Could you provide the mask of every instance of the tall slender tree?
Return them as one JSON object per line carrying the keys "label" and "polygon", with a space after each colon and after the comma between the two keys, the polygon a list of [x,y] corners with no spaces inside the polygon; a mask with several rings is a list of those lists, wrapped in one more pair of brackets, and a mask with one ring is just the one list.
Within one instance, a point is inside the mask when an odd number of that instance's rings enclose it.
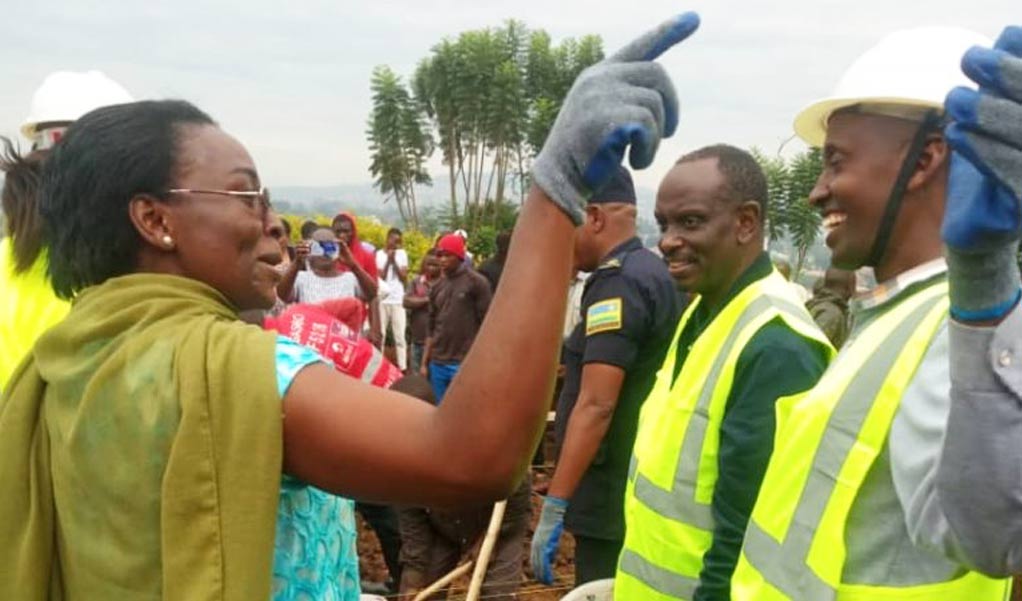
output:
{"label": "tall slender tree", "polygon": [[419,221],[414,189],[416,184],[430,184],[431,180],[424,164],[433,151],[432,139],[422,116],[422,111],[398,77],[388,66],[378,66],[373,72],[371,83],[373,107],[366,132],[371,154],[370,171],[374,178],[374,185],[384,194],[385,199],[394,198],[403,221],[407,224],[417,228]]}
{"label": "tall slender tree", "polygon": [[804,265],[808,251],[819,237],[822,219],[820,213],[809,204],[809,196],[822,170],[822,154],[818,148],[813,148],[794,157],[788,162],[789,183],[786,222],[787,229],[797,250],[795,273],[799,273]]}
{"label": "tall slender tree", "polygon": [[822,169],[821,152],[814,147],[787,160],[782,157],[766,157],[755,149],[751,151],[766,175],[769,197],[767,221],[768,236],[772,239],[779,239],[787,236],[791,241],[796,254],[793,272],[796,276],[803,268],[808,252],[820,235],[821,215],[808,203],[809,195]]}
{"label": "tall slender tree", "polygon": [[456,221],[458,217],[457,186],[457,174],[461,167],[463,158],[459,122],[459,104],[455,87],[458,82],[459,69],[457,51],[454,43],[449,40],[444,40],[433,48],[432,55],[419,63],[412,81],[412,87],[416,98],[436,130],[444,164],[448,166],[451,219]]}
{"label": "tall slender tree", "polygon": [[487,222],[495,224],[512,187],[517,187],[519,200],[524,196],[528,168],[532,158],[542,145],[563,98],[577,74],[588,65],[602,59],[602,44],[598,37],[588,36],[579,40],[566,40],[556,47],[551,46],[549,35],[541,31],[530,31],[520,22],[511,20],[501,27],[463,32],[455,39],[447,39],[434,46],[429,57],[420,62],[412,79],[412,90],[437,134],[450,185],[450,215],[452,220],[471,227]]}

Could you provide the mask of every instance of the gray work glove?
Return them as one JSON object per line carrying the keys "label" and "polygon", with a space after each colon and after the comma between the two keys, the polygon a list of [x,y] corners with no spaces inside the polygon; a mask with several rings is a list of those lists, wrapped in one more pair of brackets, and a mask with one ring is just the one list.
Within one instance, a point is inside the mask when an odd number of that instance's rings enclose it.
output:
{"label": "gray work glove", "polygon": [[951,315],[961,321],[988,321],[1000,319],[1014,307],[1020,296],[1020,281],[1016,253],[1022,233],[1022,27],[1007,27],[992,49],[972,47],[961,60],[964,73],[979,85],[979,91],[959,87],[949,93],[944,105],[952,122],[946,129],[947,141],[954,151],[949,178],[947,207],[941,233],[948,249]]}
{"label": "gray work glove", "polygon": [[689,12],[669,20],[635,40],[612,56],[584,70],[575,81],[565,100],[545,143],[532,168],[533,181],[578,224],[583,223],[586,200],[613,175],[620,165],[627,146],[632,145],[629,155],[631,167],[638,169],[645,168],[652,162],[661,137],[672,136],[678,124],[678,100],[671,81],[662,66],[652,61],[696,30],[700,19],[695,13]]}

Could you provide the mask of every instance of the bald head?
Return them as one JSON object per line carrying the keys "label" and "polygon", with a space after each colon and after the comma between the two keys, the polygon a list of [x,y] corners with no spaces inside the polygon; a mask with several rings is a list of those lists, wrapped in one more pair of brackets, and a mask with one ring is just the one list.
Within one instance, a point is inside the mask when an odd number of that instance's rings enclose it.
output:
{"label": "bald head", "polygon": [[675,167],[690,163],[708,160],[714,161],[716,170],[720,177],[717,187],[717,195],[720,200],[735,202],[754,201],[760,206],[760,222],[764,221],[767,213],[768,189],[765,174],[756,159],[747,151],[725,144],[716,144],[699,149],[681,157],[677,162]]}
{"label": "bald head", "polygon": [[629,224],[634,227],[637,216],[637,209],[635,204],[628,203],[606,202],[596,205],[589,205],[592,207],[605,213],[608,219],[613,220],[627,226]]}

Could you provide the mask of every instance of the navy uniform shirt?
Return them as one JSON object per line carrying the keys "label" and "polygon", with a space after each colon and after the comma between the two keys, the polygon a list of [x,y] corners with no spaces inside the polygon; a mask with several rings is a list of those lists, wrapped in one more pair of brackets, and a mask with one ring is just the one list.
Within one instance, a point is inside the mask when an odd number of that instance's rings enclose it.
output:
{"label": "navy uniform shirt", "polygon": [[611,251],[585,283],[581,308],[581,321],[566,341],[562,359],[566,369],[562,391],[558,400],[555,426],[558,448],[563,445],[569,417],[579,393],[583,366],[588,363],[601,363],[620,367],[626,373],[611,423],[594,459],[571,499],[565,519],[565,527],[574,534],[609,540],[622,540],[624,536],[623,500],[629,462],[636,433],[639,410],[651,389],[675,330],[682,308],[681,299],[662,259],[643,247],[638,238],[632,238]]}

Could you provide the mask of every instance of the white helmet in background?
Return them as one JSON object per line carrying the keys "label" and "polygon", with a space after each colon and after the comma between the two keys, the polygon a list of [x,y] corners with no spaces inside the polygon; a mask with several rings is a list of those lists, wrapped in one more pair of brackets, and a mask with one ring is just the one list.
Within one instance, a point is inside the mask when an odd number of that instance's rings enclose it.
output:
{"label": "white helmet in background", "polygon": [[34,148],[48,148],[58,141],[68,125],[90,111],[100,107],[131,102],[134,100],[126,89],[100,71],[83,72],[59,71],[49,74],[33,95],[29,114],[21,128],[22,134],[33,143]]}
{"label": "white helmet in background", "polygon": [[797,115],[794,125],[795,134],[812,146],[822,146],[825,140],[828,120],[835,111],[857,105],[867,105],[867,112],[920,121],[929,109],[942,110],[946,94],[956,86],[975,86],[963,73],[959,64],[966,50],[975,45],[990,47],[993,41],[982,35],[964,28],[932,26],[899,31],[890,34],[860,56],[843,74],[831,96],[812,103]]}

